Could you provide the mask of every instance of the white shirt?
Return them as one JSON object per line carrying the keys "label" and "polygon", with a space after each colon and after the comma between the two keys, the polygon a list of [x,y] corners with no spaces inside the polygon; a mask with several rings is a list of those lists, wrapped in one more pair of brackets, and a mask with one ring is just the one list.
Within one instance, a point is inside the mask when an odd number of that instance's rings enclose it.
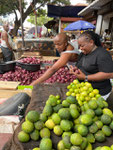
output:
{"label": "white shirt", "polygon": [[[8,37],[8,41],[11,47],[13,48],[14,44],[10,35],[7,33]],[[6,42],[6,41],[1,38],[1,46],[5,48],[8,48]],[[1,36],[2,38],[2,35]]]}

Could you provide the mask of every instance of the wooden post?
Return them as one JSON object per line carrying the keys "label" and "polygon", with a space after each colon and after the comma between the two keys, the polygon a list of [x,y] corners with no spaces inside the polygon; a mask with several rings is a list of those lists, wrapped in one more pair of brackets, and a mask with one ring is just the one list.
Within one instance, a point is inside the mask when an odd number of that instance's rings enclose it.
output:
{"label": "wooden post", "polygon": [[19,0],[20,13],[20,18],[21,24],[22,36],[22,48],[24,48],[25,47],[24,36],[23,24],[22,15],[22,0]]}
{"label": "wooden post", "polygon": [[37,14],[35,14],[35,38],[37,38],[38,37],[37,32]]}

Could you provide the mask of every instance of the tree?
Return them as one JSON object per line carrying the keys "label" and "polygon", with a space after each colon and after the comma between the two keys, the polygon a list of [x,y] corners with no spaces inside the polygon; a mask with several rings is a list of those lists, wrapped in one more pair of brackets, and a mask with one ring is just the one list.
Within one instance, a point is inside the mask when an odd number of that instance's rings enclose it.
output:
{"label": "tree", "polygon": [[[49,3],[53,4],[64,5],[68,5],[70,4],[70,0],[31,0],[31,2],[29,5],[27,1],[29,0],[24,1],[26,0],[22,0],[22,22],[24,22],[27,17],[28,16],[32,13],[38,10],[39,11],[43,10],[41,8]],[[16,35],[19,28],[21,24],[20,19],[17,14],[17,10],[20,13],[19,1],[21,0],[0,0],[0,15],[13,14],[11,13],[15,14],[15,18],[14,25],[15,25],[14,27],[13,34]],[[28,6],[26,9],[26,5],[28,4]]]}
{"label": "tree", "polygon": [[[41,26],[49,21],[53,19],[54,18],[47,17],[47,16],[46,12],[44,16],[42,13],[39,17],[38,15],[37,21],[37,25],[40,26]],[[32,16],[31,14],[29,19],[26,20],[29,22],[33,24],[35,24],[35,17],[33,13]]]}
{"label": "tree", "polygon": [[[39,9],[39,10],[35,12],[38,18],[37,19],[37,24],[38,26],[42,26],[44,24],[53,19],[54,18],[47,17],[47,13],[45,9]],[[32,12],[29,16],[30,18],[26,20],[29,22],[33,24],[35,24],[35,14],[33,13]]]}

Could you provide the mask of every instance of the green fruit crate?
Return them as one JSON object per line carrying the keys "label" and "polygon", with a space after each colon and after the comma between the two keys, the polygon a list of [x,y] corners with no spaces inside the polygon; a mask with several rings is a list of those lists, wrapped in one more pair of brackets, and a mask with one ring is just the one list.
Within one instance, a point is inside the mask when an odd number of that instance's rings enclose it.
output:
{"label": "green fruit crate", "polygon": [[29,85],[19,85],[18,88],[18,90],[32,90],[33,88],[33,86]]}

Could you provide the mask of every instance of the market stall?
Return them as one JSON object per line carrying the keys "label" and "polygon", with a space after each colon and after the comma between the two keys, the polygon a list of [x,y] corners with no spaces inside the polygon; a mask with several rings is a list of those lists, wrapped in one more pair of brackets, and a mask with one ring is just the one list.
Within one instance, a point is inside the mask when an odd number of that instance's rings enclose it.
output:
{"label": "market stall", "polygon": [[[38,85],[34,87],[31,101],[27,109],[26,114],[27,115],[29,111],[34,110],[35,112],[37,111],[41,113],[44,109],[48,99],[50,95],[60,95],[60,99],[58,99],[61,105],[59,105],[65,109],[66,110],[67,108],[69,116],[71,115],[71,117],[66,117],[66,115],[65,111],[60,114],[62,118],[60,119],[65,120],[67,120],[69,124],[69,129],[65,129],[64,125],[62,128],[62,132],[67,131],[71,131],[74,135],[74,133],[78,133],[77,124],[77,118],[79,121],[78,115],[79,117],[81,116],[90,108],[91,114],[92,116],[89,115],[89,119],[85,118],[89,123],[91,119],[90,124],[85,124],[83,120],[83,125],[86,125],[87,135],[88,133],[85,145],[82,149],[85,150],[90,146],[90,149],[94,148],[100,145],[101,146],[106,145],[110,146],[112,143],[111,144],[112,138],[112,132],[113,128],[112,127],[110,128],[112,121],[112,117],[107,114],[108,118],[106,119],[101,116],[105,114],[103,113],[103,109],[110,108],[112,111],[112,101],[108,100],[109,103],[103,102],[102,99],[99,105],[97,102],[99,97],[101,97],[98,90],[96,88],[95,92],[96,92],[95,96],[92,96],[92,92],[89,100],[87,97],[84,100],[84,95],[85,96],[87,96],[86,91],[83,93],[83,88],[79,89],[79,87],[83,87],[85,83],[83,82],[79,85],[77,81],[75,80],[77,76],[71,75],[70,76],[69,70],[67,66],[64,66],[64,67],[60,69],[50,78],[43,84],[38,84]],[[24,54],[17,60],[13,62],[9,62],[2,65],[6,65],[15,64],[13,69],[11,70],[1,70],[3,71],[0,75],[1,82],[2,81],[15,81],[20,82],[20,85],[23,86],[29,85],[35,80],[44,74],[47,69],[52,66],[57,59],[55,58],[51,60],[44,60],[44,57],[40,55],[40,53],[35,53],[35,55],[37,54],[37,57],[28,57],[26,56],[33,54],[29,52],[27,53],[29,54]],[[32,126],[32,132],[30,128],[30,130],[27,135],[28,139],[24,139],[24,142],[22,136],[20,139],[18,136],[22,129],[25,132],[22,127],[23,123],[28,123],[30,121],[26,116],[20,123],[18,127],[15,131],[10,141],[5,145],[4,150],[15,150],[32,149],[39,146],[40,141],[42,137],[35,141],[31,136],[30,134],[32,134],[34,127],[34,122],[31,122]],[[53,148],[56,149],[60,150],[61,149],[57,148],[58,144],[61,139],[61,134],[57,136],[54,132],[53,128],[49,128],[50,130],[51,139],[53,144]],[[101,137],[97,138],[100,130],[104,130],[102,125],[101,128],[96,125],[94,125],[97,120],[102,121],[100,122],[106,126],[109,126],[109,136],[111,137],[108,137],[108,132],[105,131],[105,134],[101,131]],[[57,105],[57,101],[53,104],[48,103],[52,106],[51,111],[52,109],[51,114],[47,115],[47,120],[45,121],[48,121],[51,116],[54,112],[59,114],[60,109],[56,112],[53,107]],[[70,105],[72,104],[76,104],[76,99],[78,102],[75,110],[75,107],[74,110],[75,111],[77,110],[77,117],[73,116],[76,114],[75,112],[70,113],[71,111]],[[74,99],[74,103],[73,101],[67,103],[63,103],[66,102],[68,96],[70,96],[71,95]],[[83,141],[85,135],[84,134],[82,138],[80,135],[80,139],[82,142],[78,145],[80,146],[84,140]],[[91,99],[92,102],[93,100],[94,106],[93,104],[89,104]],[[47,127],[46,123],[44,120],[43,125]],[[80,96],[80,100],[79,102],[77,96]],[[70,146],[74,145],[72,141]],[[110,98],[112,99],[113,96],[111,94]],[[109,110],[110,111],[110,115],[113,115],[111,111]],[[85,105],[87,104],[91,106],[90,107]],[[27,122],[26,117],[29,121]],[[25,126],[24,130],[27,127]],[[70,84],[70,86],[66,86]],[[88,94],[91,92],[90,90]],[[81,96],[81,92],[83,95]],[[78,89],[75,88],[78,87]],[[9,66],[8,69],[10,68]],[[80,90],[79,92],[77,91]],[[90,137],[91,134],[91,139]],[[47,149],[50,150],[52,149]]]}
{"label": "market stall", "polygon": [[[53,49],[54,45],[53,47],[53,39],[47,38],[39,38],[35,39],[25,39],[25,47],[28,48],[34,48],[32,47],[36,48],[36,47],[41,50],[43,49],[47,49],[45,50],[49,49]],[[15,40],[17,47],[17,49],[21,49],[22,47],[22,39],[16,39],[16,42]]]}
{"label": "market stall", "polygon": [[[66,99],[66,94],[64,94],[68,91],[67,86],[69,84],[58,84],[54,83],[56,84],[40,84],[35,86],[33,90],[32,97],[29,105],[26,111],[26,115],[29,111],[34,110],[35,110],[39,112],[42,112],[47,100],[50,95],[57,95],[59,94],[62,100]],[[25,143],[23,143],[19,142],[17,137],[19,132],[21,131],[21,127],[22,123],[26,120],[23,119],[20,123],[18,127],[15,131],[12,138],[6,143],[3,149],[4,150],[14,150],[12,149],[20,150],[24,150],[33,149],[34,147],[38,147],[39,145],[40,140],[36,141],[30,140],[29,142]],[[98,146],[104,146],[104,145],[108,146],[112,145],[112,143],[113,135],[109,136],[111,137],[106,137],[106,140],[103,142],[95,142],[91,145],[93,145],[93,149]],[[61,141],[61,136],[56,136],[51,129],[51,137],[54,149],[57,149],[57,144],[60,139]],[[110,106],[113,106],[113,104],[111,100],[113,97],[113,93],[112,93],[109,100],[108,101],[108,105]],[[113,111],[113,107],[112,107],[112,111]],[[91,147],[90,149],[92,149]]]}

